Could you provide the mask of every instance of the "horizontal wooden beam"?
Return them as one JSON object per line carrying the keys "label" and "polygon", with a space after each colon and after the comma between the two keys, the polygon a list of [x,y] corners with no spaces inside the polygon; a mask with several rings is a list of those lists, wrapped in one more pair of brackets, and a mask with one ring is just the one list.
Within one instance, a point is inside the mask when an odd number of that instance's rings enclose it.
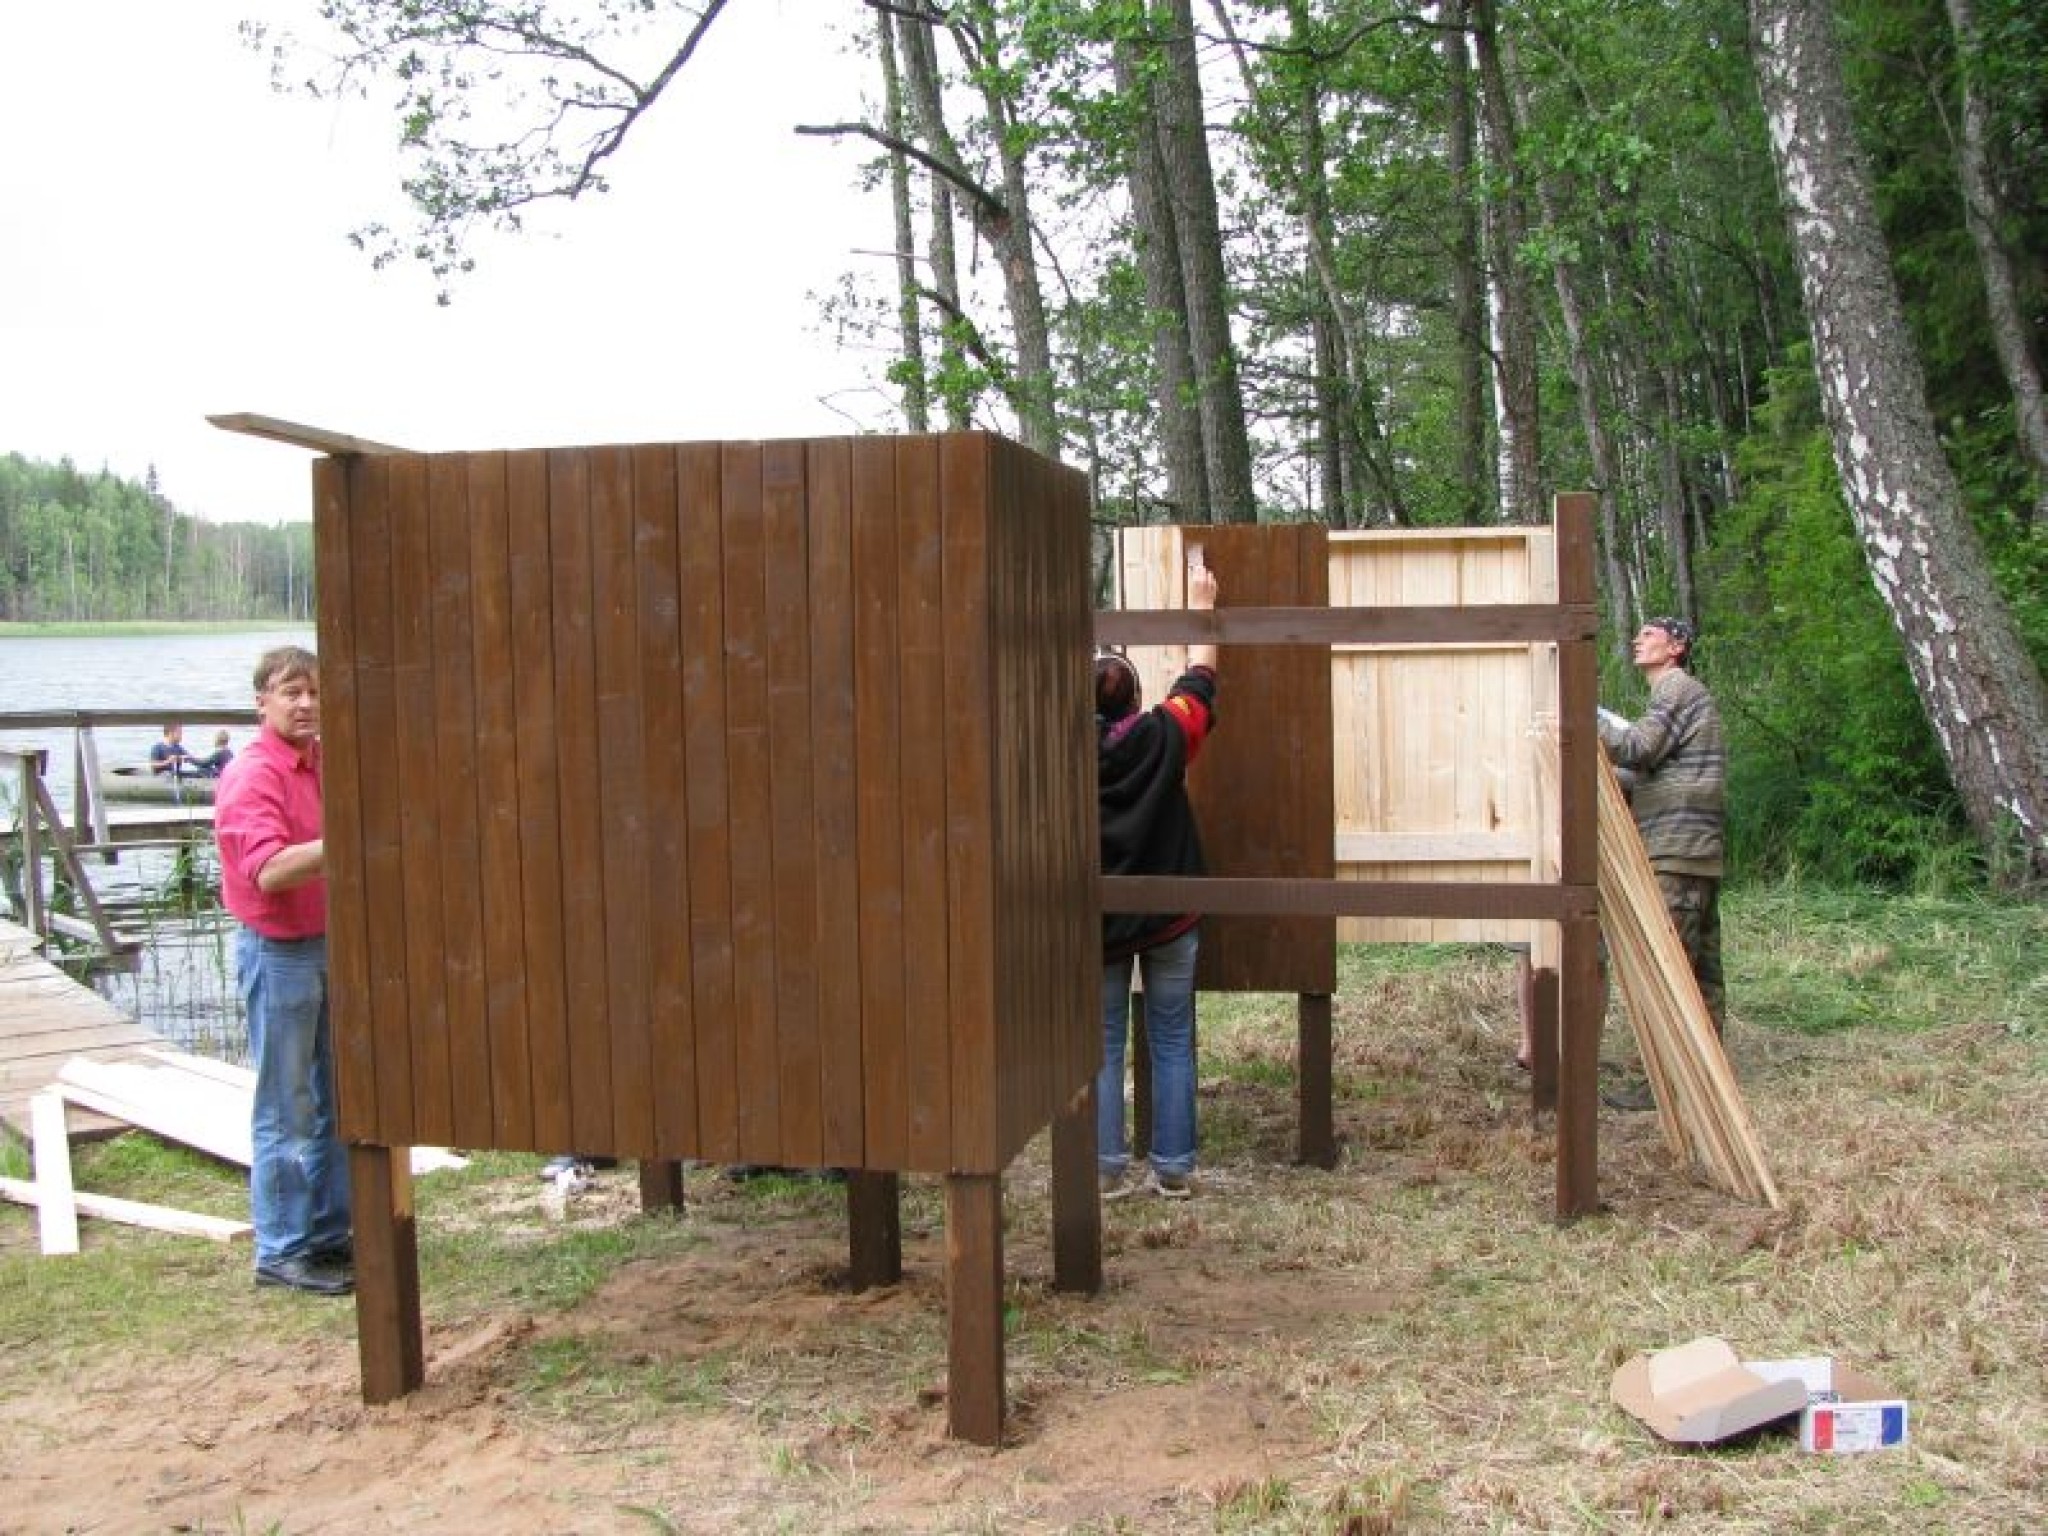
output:
{"label": "horizontal wooden beam", "polygon": [[409,450],[340,432],[253,413],[227,413],[207,416],[207,420],[219,429],[278,441],[330,455],[375,455],[405,453]]}
{"label": "horizontal wooden beam", "polygon": [[1503,918],[1557,921],[1597,915],[1596,888],[1543,882],[1409,881],[1348,881],[1281,878],[1106,876],[1101,878],[1102,908],[1110,912],[1199,912],[1212,915],[1449,918]]}
{"label": "horizontal wooden beam", "polygon": [[112,727],[159,727],[167,721],[183,725],[206,724],[256,724],[259,718],[255,709],[196,706],[190,708],[122,709],[72,709],[25,711],[0,711],[0,730],[12,731]]}
{"label": "horizontal wooden beam", "polygon": [[1251,607],[1210,610],[1106,610],[1094,615],[1097,643],[1143,645],[1207,642],[1238,645],[1445,644],[1590,640],[1598,635],[1598,617],[1593,605],[1497,604],[1492,605],[1304,608]]}

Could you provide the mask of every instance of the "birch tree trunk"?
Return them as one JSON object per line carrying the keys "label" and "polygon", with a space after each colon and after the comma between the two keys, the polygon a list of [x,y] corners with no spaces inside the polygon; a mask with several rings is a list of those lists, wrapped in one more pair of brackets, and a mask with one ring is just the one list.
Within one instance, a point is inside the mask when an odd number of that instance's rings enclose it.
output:
{"label": "birch tree trunk", "polygon": [[1902,637],[1910,673],[1995,878],[2012,885],[2048,885],[2048,692],[1994,583],[1937,436],[1876,213],[1867,167],[1856,144],[1827,0],[1749,0],[1753,53],[1813,342],[1820,391],[1842,486],[1879,593]]}
{"label": "birch tree trunk", "polygon": [[1440,46],[1445,66],[1446,153],[1455,211],[1451,236],[1451,301],[1457,360],[1455,396],[1457,477],[1464,521],[1475,525],[1487,520],[1484,470],[1486,459],[1486,354],[1478,208],[1474,177],[1475,139],[1467,0],[1450,0],[1444,7],[1445,32]]}
{"label": "birch tree trunk", "polygon": [[1536,331],[1532,285],[1519,260],[1528,222],[1518,165],[1512,105],[1506,82],[1494,0],[1475,0],[1472,9],[1485,152],[1500,189],[1486,201],[1485,225],[1494,299],[1495,373],[1501,444],[1501,511],[1504,521],[1527,523],[1543,521],[1549,512],[1542,493]]}

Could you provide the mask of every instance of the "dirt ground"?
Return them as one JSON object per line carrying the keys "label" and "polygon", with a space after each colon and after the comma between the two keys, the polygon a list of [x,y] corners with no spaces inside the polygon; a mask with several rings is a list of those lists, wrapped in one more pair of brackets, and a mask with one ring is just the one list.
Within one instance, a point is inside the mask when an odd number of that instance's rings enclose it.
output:
{"label": "dirt ground", "polygon": [[[1532,1125],[1496,1019],[1450,1048],[1421,1036],[1343,1045],[1339,1068],[1389,1088],[1346,1096],[1338,1119],[1346,1160],[1329,1172],[1294,1164],[1292,1082],[1246,1065],[1203,1087],[1204,1131],[1220,1149],[1194,1202],[1136,1199],[1105,1208],[1105,1290],[1093,1298],[1052,1293],[1044,1150],[1035,1144],[1005,1176],[1009,1424],[1001,1451],[958,1444],[945,1435],[945,1234],[933,1183],[906,1187],[903,1282],[859,1295],[846,1290],[844,1209],[829,1185],[780,1194],[694,1170],[683,1222],[639,1222],[632,1171],[610,1173],[551,1217],[528,1167],[463,1187],[498,1269],[464,1302],[448,1277],[467,1249],[441,1236],[439,1286],[424,1282],[426,1386],[397,1404],[363,1405],[349,1305],[246,1289],[246,1252],[179,1258],[163,1283],[213,1286],[212,1336],[189,1347],[150,1336],[125,1357],[43,1338],[0,1365],[0,1533],[393,1533],[830,1532],[1220,1533],[1678,1530],[2020,1533],[2048,1529],[2048,1413],[2039,1396],[2041,1278],[2048,1270],[2040,1172],[2048,1078],[2004,1029],[1818,1041],[1744,1034],[1736,1052],[1788,1198],[1780,1212],[1738,1202],[1677,1172],[1650,1116],[1601,1112],[1602,1217],[1555,1224],[1549,1128]],[[1803,1456],[1787,1435],[1707,1455],[1658,1444],[1606,1401],[1609,1375],[1629,1354],[1713,1329],[1775,1356],[1836,1348],[1916,1399],[1911,1450],[1850,1459]],[[597,1289],[566,1311],[523,1286],[534,1268],[502,1247],[562,1219],[620,1247],[597,1256]],[[0,1223],[0,1255],[34,1259],[32,1218]]]}
{"label": "dirt ground", "polygon": [[[1160,1370],[1158,1380],[1103,1387],[1011,1379],[1010,1443],[997,1454],[947,1439],[941,1378],[877,1395],[865,1407],[883,1421],[824,1429],[812,1443],[780,1451],[740,1413],[669,1413],[591,1435],[520,1411],[507,1355],[561,1338],[627,1335],[674,1362],[735,1350],[830,1355],[847,1336],[930,1326],[943,1312],[943,1234],[906,1232],[904,1283],[860,1296],[833,1283],[843,1259],[832,1224],[799,1219],[730,1234],[683,1261],[631,1262],[571,1314],[506,1316],[450,1332],[429,1323],[425,1390],[393,1405],[363,1405],[352,1339],[279,1346],[252,1339],[230,1356],[107,1370],[0,1403],[10,1453],[0,1530],[11,1532],[490,1532],[505,1536],[568,1532],[768,1529],[797,1463],[806,1511],[789,1528],[969,1529],[998,1507],[1041,1528],[1152,1528],[1155,1511],[1271,1479],[1320,1440],[1300,1403],[1247,1390],[1232,1372]],[[1033,1304],[1092,1329],[1142,1328],[1161,1359],[1215,1363],[1220,1355],[1281,1348],[1394,1303],[1351,1276],[1237,1267],[1200,1241],[1201,1207],[1152,1202],[1136,1230],[1145,1262],[1117,1264],[1099,1298],[1036,1297]],[[614,1174],[577,1200],[577,1220],[626,1218],[635,1198],[630,1178]],[[1051,1267],[1041,1245],[1012,1240],[1009,1268],[1043,1277]],[[345,1305],[277,1296],[281,1305]]]}

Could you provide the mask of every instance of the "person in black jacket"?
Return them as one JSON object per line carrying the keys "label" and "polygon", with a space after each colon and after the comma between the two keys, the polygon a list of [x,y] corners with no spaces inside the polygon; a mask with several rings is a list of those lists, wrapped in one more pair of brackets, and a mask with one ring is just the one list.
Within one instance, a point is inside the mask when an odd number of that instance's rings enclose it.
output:
{"label": "person in black jacket", "polygon": [[[1192,1194],[1196,1147],[1194,1032],[1194,985],[1200,914],[1110,913],[1104,915],[1103,1025],[1104,1061],[1097,1081],[1098,1157],[1102,1194],[1109,1200],[1143,1191],[1183,1200]],[[1160,704],[1144,711],[1136,669],[1124,656],[1099,655],[1095,667],[1101,865],[1109,875],[1199,875],[1205,872],[1199,834],[1185,790],[1185,773],[1215,724],[1217,646],[1191,645],[1187,669]],[[1134,963],[1142,975],[1152,1094],[1150,1169],[1143,1182],[1131,1182],[1125,1131],[1125,1063]],[[1218,589],[1217,577],[1203,563],[1189,569],[1188,607],[1213,609]]]}

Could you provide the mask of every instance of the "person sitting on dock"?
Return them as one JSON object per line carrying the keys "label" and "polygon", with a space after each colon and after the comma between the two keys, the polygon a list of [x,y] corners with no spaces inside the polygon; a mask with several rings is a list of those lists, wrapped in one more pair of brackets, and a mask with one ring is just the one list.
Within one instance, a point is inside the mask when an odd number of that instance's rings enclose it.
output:
{"label": "person sitting on dock", "polygon": [[192,759],[209,777],[218,777],[233,759],[235,755],[230,746],[230,733],[224,728],[215,733],[214,750],[205,757]]}
{"label": "person sitting on dock", "polygon": [[182,743],[182,725],[168,722],[162,729],[162,739],[150,748],[150,766],[153,774],[172,777],[200,777],[205,771],[200,762]]}

